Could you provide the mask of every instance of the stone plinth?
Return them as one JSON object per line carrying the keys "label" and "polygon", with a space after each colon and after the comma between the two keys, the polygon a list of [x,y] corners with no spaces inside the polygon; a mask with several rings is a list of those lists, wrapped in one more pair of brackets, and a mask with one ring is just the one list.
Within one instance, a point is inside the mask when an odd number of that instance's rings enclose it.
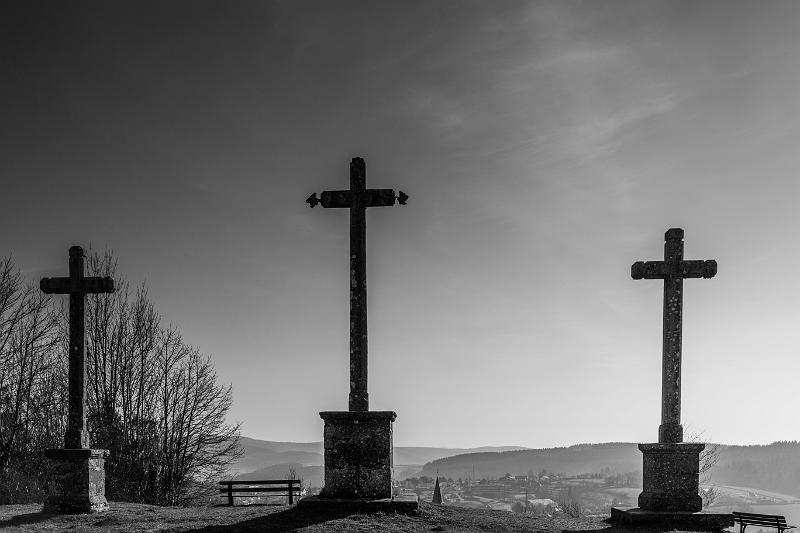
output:
{"label": "stone plinth", "polygon": [[656,512],[696,512],[702,510],[702,500],[699,494],[699,455],[706,445],[699,443],[656,443],[638,445],[643,454],[643,492],[639,495],[638,504],[640,509]]}
{"label": "stone plinth", "polygon": [[76,449],[51,449],[45,450],[45,454],[52,462],[54,473],[53,483],[45,502],[44,511],[54,513],[81,513],[98,512],[108,510],[108,505],[105,495],[105,459],[109,454],[108,450],[98,449],[78,448]]}
{"label": "stone plinth", "polygon": [[392,424],[396,417],[396,413],[392,411],[348,411],[344,412],[321,412],[320,416],[324,421],[324,488],[320,495],[324,499],[384,499],[392,497],[393,435]]}
{"label": "stone plinth", "polygon": [[638,508],[626,509],[612,508],[609,522],[616,524],[639,525],[656,525],[685,530],[699,530],[703,531],[714,530],[721,530],[734,525],[733,515],[725,513],[685,512],[677,511],[654,512]]}

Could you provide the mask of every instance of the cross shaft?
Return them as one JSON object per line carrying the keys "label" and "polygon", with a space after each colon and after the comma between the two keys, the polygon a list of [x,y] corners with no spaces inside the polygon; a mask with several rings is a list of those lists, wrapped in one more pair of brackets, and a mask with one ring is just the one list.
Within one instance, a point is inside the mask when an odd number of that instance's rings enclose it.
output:
{"label": "cross shaft", "polygon": [[716,276],[717,264],[714,260],[683,260],[684,246],[683,240],[684,232],[679,228],[671,228],[665,234],[664,261],[635,262],[631,268],[632,279],[664,279],[663,322],[662,366],[662,399],[661,422],[659,429],[659,443],[678,443],[683,441],[683,429],[680,423],[682,332],[683,278],[710,278]]}
{"label": "cross shaft", "polygon": [[46,294],[69,294],[69,328],[68,415],[67,427],[65,435],[65,449],[89,448],[89,441],[86,426],[86,370],[85,347],[85,309],[86,293],[109,293],[114,291],[114,281],[109,277],[84,277],[84,250],[79,246],[72,246],[69,251],[69,277],[51,278],[41,278],[40,289]]}
{"label": "cross shaft", "polygon": [[323,191],[318,199],[315,192],[306,201],[312,208],[319,203],[325,208],[350,208],[350,378],[349,411],[369,411],[367,382],[368,372],[367,298],[366,279],[366,207],[393,206],[396,200],[403,206],[408,198],[401,190],[396,198],[393,189],[366,189],[366,172],[364,159],[357,157],[352,159],[350,166],[350,190]]}

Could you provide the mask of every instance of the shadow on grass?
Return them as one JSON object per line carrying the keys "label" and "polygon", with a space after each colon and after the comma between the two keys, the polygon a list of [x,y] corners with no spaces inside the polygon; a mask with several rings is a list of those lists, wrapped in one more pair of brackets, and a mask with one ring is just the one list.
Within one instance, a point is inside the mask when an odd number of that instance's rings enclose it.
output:
{"label": "shadow on grass", "polygon": [[43,511],[39,511],[39,512],[23,514],[14,516],[7,520],[0,521],[0,530],[6,527],[30,524],[32,524],[44,521],[54,516],[52,513],[47,513]]}
{"label": "shadow on grass", "polygon": [[[675,523],[669,523],[659,524],[655,523],[641,524],[623,524],[612,522],[607,519],[603,521],[608,526],[603,528],[592,530],[597,533],[665,533],[673,531],[714,531],[713,529],[698,527],[690,527],[685,524]],[[584,530],[573,530],[565,529],[560,533],[588,533]]]}
{"label": "shadow on grass", "polygon": [[299,509],[293,506],[292,508],[263,516],[242,521],[238,523],[215,526],[207,526],[186,531],[197,533],[233,532],[234,533],[255,531],[267,533],[278,532],[289,532],[329,521],[347,517],[354,513],[344,510],[338,511],[334,509],[311,511],[307,509]]}

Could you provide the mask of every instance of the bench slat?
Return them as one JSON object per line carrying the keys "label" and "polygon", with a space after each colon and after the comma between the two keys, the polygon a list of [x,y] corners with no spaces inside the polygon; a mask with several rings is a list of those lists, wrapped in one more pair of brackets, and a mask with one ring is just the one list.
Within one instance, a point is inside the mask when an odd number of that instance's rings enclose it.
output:
{"label": "bench slat", "polygon": [[293,484],[299,484],[301,480],[297,480],[281,479],[276,480],[239,480],[219,481],[220,485],[239,485],[274,484],[287,484],[290,482]]}
{"label": "bench slat", "polygon": [[[224,488],[219,489],[220,494],[227,494],[231,492],[235,494],[240,492],[244,493],[265,492],[275,492],[288,493],[289,488],[271,487],[263,487],[259,488],[249,487],[242,488],[233,488],[230,492],[228,489]],[[298,487],[292,487],[293,492],[299,493],[302,490]]]}
{"label": "bench slat", "polygon": [[786,519],[781,516],[775,517],[774,515],[772,518],[752,517],[745,516],[741,517],[735,517],[746,522],[769,522],[771,525],[777,522],[781,522],[786,523]]}
{"label": "bench slat", "polygon": [[766,517],[756,516],[754,517],[740,516],[741,519],[746,520],[777,521],[775,520],[780,521],[785,520],[785,518],[781,516]]}

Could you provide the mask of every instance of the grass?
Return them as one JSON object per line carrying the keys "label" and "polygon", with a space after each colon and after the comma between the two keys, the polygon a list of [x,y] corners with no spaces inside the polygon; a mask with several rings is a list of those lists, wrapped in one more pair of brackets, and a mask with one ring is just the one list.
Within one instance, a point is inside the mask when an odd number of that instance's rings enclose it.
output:
{"label": "grass", "polygon": [[365,515],[361,514],[341,515],[334,513],[313,513],[287,506],[252,506],[164,507],[118,502],[111,502],[112,510],[102,513],[78,515],[43,515],[40,505],[18,505],[0,506],[0,529],[3,533],[54,532],[61,531],[95,533],[172,532],[234,533],[243,532],[282,532],[286,531],[343,533],[348,532],[411,532],[438,531],[458,533],[513,532],[566,533],[601,529],[605,533],[630,533],[634,532],[661,533],[670,529],[612,526],[597,518],[541,517],[498,511],[459,508],[422,503],[419,511],[415,515],[382,514]]}

